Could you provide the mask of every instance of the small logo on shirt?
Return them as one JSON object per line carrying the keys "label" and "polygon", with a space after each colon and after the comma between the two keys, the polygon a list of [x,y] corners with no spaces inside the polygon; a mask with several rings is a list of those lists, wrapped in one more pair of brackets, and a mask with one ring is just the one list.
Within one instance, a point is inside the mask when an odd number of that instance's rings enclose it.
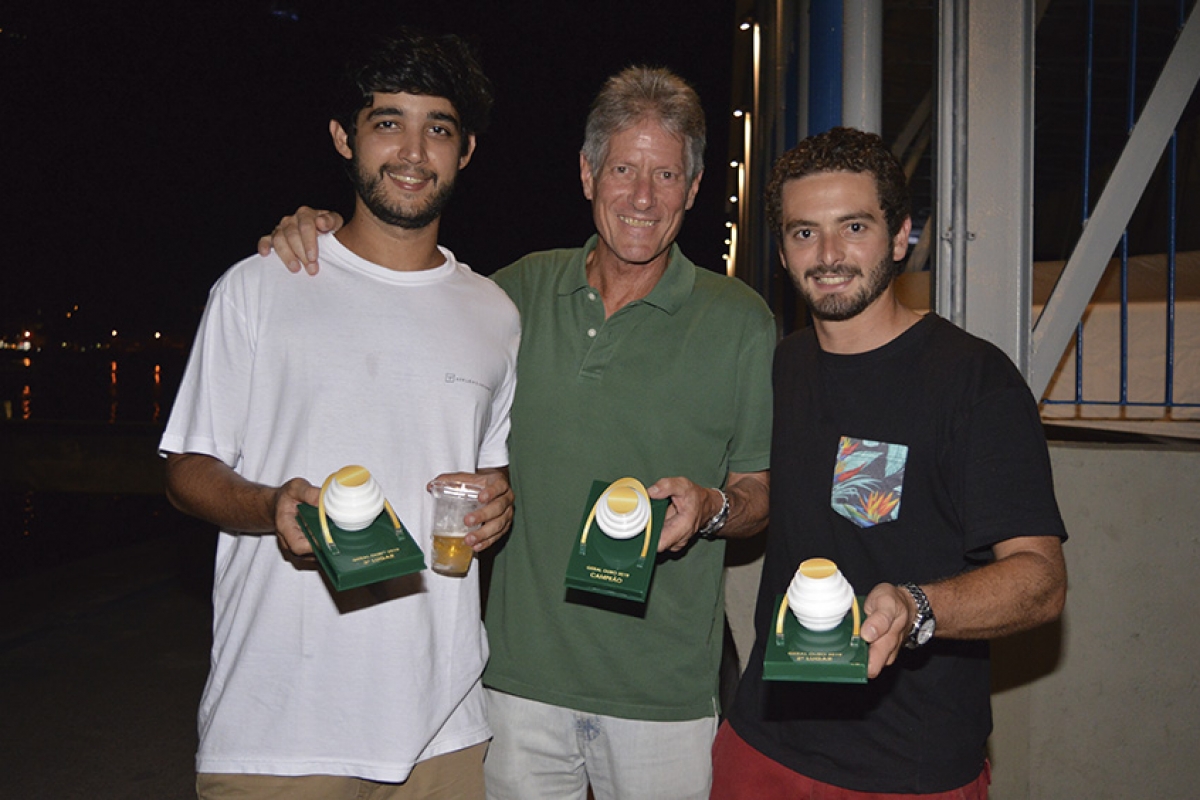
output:
{"label": "small logo on shirt", "polygon": [[842,436],[839,442],[832,483],[831,506],[836,512],[863,529],[895,520],[899,517],[908,446]]}
{"label": "small logo on shirt", "polygon": [[454,373],[445,373],[445,383],[451,384],[454,383],[462,383],[469,384],[480,387],[489,392],[492,392],[491,387],[481,382],[465,377],[457,375]]}

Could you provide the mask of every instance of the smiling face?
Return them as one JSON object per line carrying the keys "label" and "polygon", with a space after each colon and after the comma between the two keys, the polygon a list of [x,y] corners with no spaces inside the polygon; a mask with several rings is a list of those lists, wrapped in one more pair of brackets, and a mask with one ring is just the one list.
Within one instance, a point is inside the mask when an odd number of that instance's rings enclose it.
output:
{"label": "smiling face", "polygon": [[329,125],[338,153],[350,161],[350,174],[357,193],[357,211],[370,214],[385,224],[410,229],[423,229],[438,219],[450,197],[458,171],[468,164],[474,148],[474,136],[468,136],[465,148],[458,117],[452,104],[446,98],[404,93],[375,93],[372,104],[359,112],[353,147],[345,130],[336,120]]}
{"label": "smiling face", "polygon": [[603,165],[595,172],[584,157],[580,157],[581,178],[585,196],[593,203],[593,217],[600,239],[596,254],[603,259],[614,258],[623,265],[649,265],[665,261],[667,251],[678,235],[685,213],[693,204],[701,176],[688,182],[685,172],[684,139],[668,132],[654,119],[646,119],[613,135],[609,140]]}
{"label": "smiling face", "polygon": [[904,257],[912,221],[907,218],[895,236],[889,236],[885,218],[879,202],[875,179],[871,173],[841,172],[822,172],[791,180],[783,185],[781,196],[781,259],[815,318],[826,321],[844,321],[858,316],[874,305],[889,287],[894,276],[894,263]]}

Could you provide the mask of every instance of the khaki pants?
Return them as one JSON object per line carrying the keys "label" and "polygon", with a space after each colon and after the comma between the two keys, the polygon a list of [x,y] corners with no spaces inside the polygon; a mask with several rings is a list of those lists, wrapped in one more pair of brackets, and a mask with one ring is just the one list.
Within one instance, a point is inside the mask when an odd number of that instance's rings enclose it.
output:
{"label": "khaki pants", "polygon": [[484,800],[483,761],[488,746],[487,742],[432,758],[417,764],[406,781],[399,784],[383,783],[351,777],[317,775],[292,777],[267,775],[202,773],[197,776],[197,797],[201,800]]}

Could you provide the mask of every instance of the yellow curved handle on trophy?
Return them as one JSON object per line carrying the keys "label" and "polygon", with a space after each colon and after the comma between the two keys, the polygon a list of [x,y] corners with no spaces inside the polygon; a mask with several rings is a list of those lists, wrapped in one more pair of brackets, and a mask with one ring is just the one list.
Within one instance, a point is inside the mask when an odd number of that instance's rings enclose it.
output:
{"label": "yellow curved handle on trophy", "polygon": [[319,494],[318,513],[321,531],[325,542],[328,548],[332,550],[337,548],[329,528],[326,510],[326,494],[331,483],[338,474],[338,472],[334,472],[329,475],[324,482]]}
{"label": "yellow curved handle on trophy", "polygon": [[[580,554],[586,554],[587,537],[596,515],[598,503],[613,489],[629,487],[643,498],[649,507],[650,499],[644,486],[638,479],[631,477],[624,477],[610,484],[601,494],[590,510],[580,540]],[[651,512],[645,529],[643,544],[638,563],[640,567],[646,559],[652,536],[653,512]]]}
{"label": "yellow curved handle on trophy", "polygon": [[[775,634],[778,642],[782,643],[784,639],[784,622],[786,613],[788,609],[788,602],[787,595],[784,594],[778,611],[775,626]],[[861,625],[861,612],[857,595],[852,598],[852,638],[859,638]]]}
{"label": "yellow curved handle on trophy", "polygon": [[[320,492],[318,506],[318,513],[321,531],[327,547],[331,552],[336,553],[338,549],[329,528],[326,506],[326,494],[332,482],[336,479],[347,485],[357,486],[370,478],[370,472],[364,467],[356,465],[348,465],[330,474],[323,483]],[[384,506],[392,521],[395,530],[400,530],[400,522],[389,501],[385,497]]]}

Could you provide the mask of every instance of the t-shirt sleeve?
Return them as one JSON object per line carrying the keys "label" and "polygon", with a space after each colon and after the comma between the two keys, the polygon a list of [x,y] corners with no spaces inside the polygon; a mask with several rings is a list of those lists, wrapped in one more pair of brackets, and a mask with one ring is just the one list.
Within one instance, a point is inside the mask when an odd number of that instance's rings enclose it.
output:
{"label": "t-shirt sleeve", "polygon": [[514,330],[505,348],[507,362],[503,380],[493,395],[489,418],[489,425],[480,447],[478,462],[479,468],[492,468],[506,466],[509,462],[507,441],[510,430],[510,414],[516,385],[517,375],[516,367],[520,336],[519,324],[514,326]]}
{"label": "t-shirt sleeve", "polygon": [[519,310],[521,307],[520,278],[522,261],[518,261],[493,273],[491,279],[507,293]]}
{"label": "t-shirt sleeve", "polygon": [[1055,497],[1049,455],[1037,407],[1028,389],[1021,383],[988,394],[973,407],[968,423],[964,463],[965,489],[965,545],[968,552],[979,551],[1010,538],[1029,536],[1056,536],[1065,541],[1067,535]]}
{"label": "t-shirt sleeve", "polygon": [[236,467],[241,455],[253,360],[253,348],[251,331],[242,307],[231,295],[231,278],[228,273],[212,289],[198,329],[176,399],[159,446],[160,453],[198,453],[215,457],[232,467]]}
{"label": "t-shirt sleeve", "polygon": [[764,305],[761,313],[756,314],[748,328],[738,360],[736,382],[737,389],[735,431],[729,462],[729,471],[742,473],[757,472],[769,469],[772,414],[772,361],[777,338],[774,319]]}

